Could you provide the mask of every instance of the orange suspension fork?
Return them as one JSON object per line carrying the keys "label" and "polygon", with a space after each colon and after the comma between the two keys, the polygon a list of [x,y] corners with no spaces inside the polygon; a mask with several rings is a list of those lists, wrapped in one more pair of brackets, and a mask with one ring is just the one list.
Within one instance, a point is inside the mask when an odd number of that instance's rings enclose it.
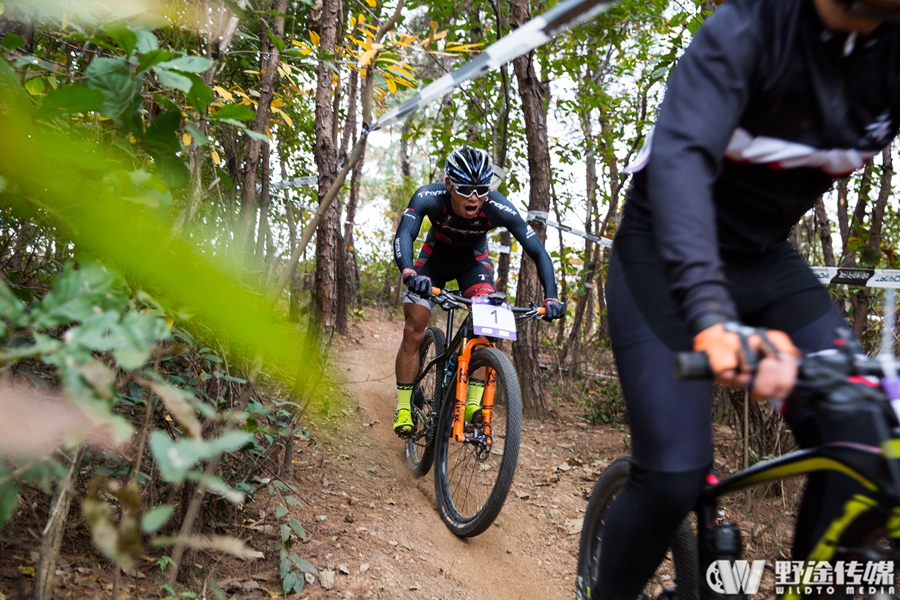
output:
{"label": "orange suspension fork", "polygon": [[[461,442],[465,442],[464,425],[464,413],[468,390],[468,369],[472,351],[475,348],[479,346],[489,346],[492,344],[484,339],[477,338],[466,341],[459,358],[457,369],[456,403],[454,409],[454,417],[452,433],[454,440]],[[493,393],[491,393],[491,403],[493,400]]]}

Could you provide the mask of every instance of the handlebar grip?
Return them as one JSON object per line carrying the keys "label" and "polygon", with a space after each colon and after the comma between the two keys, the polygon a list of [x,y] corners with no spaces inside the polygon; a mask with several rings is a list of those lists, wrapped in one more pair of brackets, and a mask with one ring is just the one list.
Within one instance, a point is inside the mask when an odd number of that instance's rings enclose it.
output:
{"label": "handlebar grip", "polygon": [[540,307],[539,309],[538,307],[537,314],[538,316],[542,316],[546,315],[546,307]]}
{"label": "handlebar grip", "polygon": [[431,295],[434,296],[440,296],[442,289],[438,287],[432,287],[431,290]]}
{"label": "handlebar grip", "polygon": [[675,354],[675,370],[676,378],[681,379],[712,379],[714,375],[706,352],[680,352]]}

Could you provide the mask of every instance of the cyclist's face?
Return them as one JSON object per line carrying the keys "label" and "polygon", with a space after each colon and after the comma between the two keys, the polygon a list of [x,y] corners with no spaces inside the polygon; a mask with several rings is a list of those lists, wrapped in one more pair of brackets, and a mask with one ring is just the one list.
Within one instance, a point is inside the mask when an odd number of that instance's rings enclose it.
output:
{"label": "cyclist's face", "polygon": [[468,219],[473,219],[477,217],[484,202],[487,197],[479,197],[475,191],[469,196],[464,196],[456,190],[448,178],[445,178],[445,184],[451,195],[451,203],[454,213],[463,218]]}

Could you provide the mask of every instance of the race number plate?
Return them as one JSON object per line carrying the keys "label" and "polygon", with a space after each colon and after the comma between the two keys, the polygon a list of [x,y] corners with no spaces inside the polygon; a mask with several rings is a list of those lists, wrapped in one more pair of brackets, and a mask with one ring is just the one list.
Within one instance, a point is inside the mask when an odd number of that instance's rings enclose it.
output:
{"label": "race number plate", "polygon": [[510,308],[509,304],[505,302],[500,305],[493,305],[487,296],[481,295],[472,297],[473,303],[472,307],[474,334],[504,339],[516,340],[516,323],[514,315]]}

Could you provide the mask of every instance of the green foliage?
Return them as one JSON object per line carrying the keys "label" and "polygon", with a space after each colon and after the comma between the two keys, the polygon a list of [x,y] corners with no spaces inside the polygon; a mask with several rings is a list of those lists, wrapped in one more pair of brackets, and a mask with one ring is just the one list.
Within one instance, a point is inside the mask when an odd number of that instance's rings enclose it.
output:
{"label": "green foliage", "polygon": [[587,393],[581,397],[584,404],[584,415],[592,424],[605,423],[617,424],[626,422],[625,402],[620,385],[616,379],[599,379],[596,385],[590,387]]}

